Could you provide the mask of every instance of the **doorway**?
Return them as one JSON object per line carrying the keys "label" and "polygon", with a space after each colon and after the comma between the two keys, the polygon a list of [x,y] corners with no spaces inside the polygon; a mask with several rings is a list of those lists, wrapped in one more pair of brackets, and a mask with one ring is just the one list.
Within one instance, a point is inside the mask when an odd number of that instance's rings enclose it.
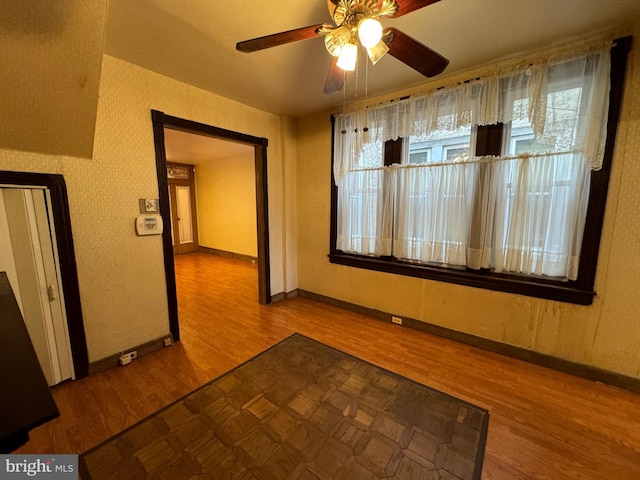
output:
{"label": "doorway", "polygon": [[[4,233],[1,255],[4,269],[13,270],[7,275],[13,288],[22,299],[19,303],[45,375],[50,385],[72,378],[81,378],[88,375],[88,356],[82,315],[66,185],[61,175],[0,171],[0,185],[2,189]],[[29,324],[34,319],[34,315],[47,317],[40,323]]]}
{"label": "doorway", "polygon": [[52,217],[50,192],[43,187],[22,188],[18,186],[3,186],[0,190],[0,248],[3,252],[0,261],[0,270],[5,270],[19,307],[37,357],[48,384],[52,386],[74,377],[66,314],[64,310],[64,294],[59,275],[60,270],[55,243],[55,226],[48,221]]}
{"label": "doorway", "polygon": [[[151,115],[153,127],[156,156],[156,164],[159,192],[169,192],[169,184],[167,178],[167,164],[164,133],[165,129],[179,130],[184,132],[198,134],[251,146],[254,151],[256,204],[258,287],[258,300],[260,304],[271,304],[268,222],[267,169],[267,153],[268,139],[255,137],[167,115],[159,111],[152,110]],[[170,229],[166,228],[163,232],[163,245],[169,316],[170,331],[176,341],[180,339],[173,246]],[[165,224],[172,222],[169,196],[161,193],[159,201],[160,212]]]}
{"label": "doorway", "polygon": [[195,169],[193,165],[167,163],[167,179],[169,191],[170,209],[170,222],[174,255],[198,252],[199,247],[195,190]]}

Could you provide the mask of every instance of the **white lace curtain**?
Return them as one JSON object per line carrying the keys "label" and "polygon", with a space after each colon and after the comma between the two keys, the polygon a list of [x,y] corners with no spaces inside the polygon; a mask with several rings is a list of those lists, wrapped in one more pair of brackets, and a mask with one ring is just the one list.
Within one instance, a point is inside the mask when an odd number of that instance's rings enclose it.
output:
{"label": "white lace curtain", "polygon": [[[611,44],[587,48],[578,54],[536,62],[524,61],[463,84],[361,111],[336,117],[334,144],[334,177],[338,186],[337,248],[346,252],[379,256],[391,255],[404,260],[493,269],[497,272],[511,272],[576,279],[589,191],[589,172],[601,168],[605,146],[608,108]],[[470,157],[466,162],[383,167],[382,146],[385,141],[414,136],[434,136],[474,125],[497,125],[525,125],[532,131],[537,147],[535,152],[505,153],[501,156],[486,158]]]}
{"label": "white lace curtain", "polygon": [[[531,124],[538,140],[545,139],[551,146],[560,138],[567,149],[578,145],[583,151],[587,162],[595,171],[601,167],[605,141],[608,104],[610,61],[610,41],[606,46],[592,47],[593,51],[562,61],[555,59],[529,64],[525,61],[507,66],[501,70],[456,86],[348,114],[336,116],[334,139],[335,143],[334,173],[337,182],[348,172],[359,167],[365,144],[383,142],[416,135],[426,135],[436,131],[452,130],[471,125],[487,125],[525,120]],[[573,84],[583,89],[578,112],[573,105],[567,105],[562,96],[551,95],[568,84]]]}

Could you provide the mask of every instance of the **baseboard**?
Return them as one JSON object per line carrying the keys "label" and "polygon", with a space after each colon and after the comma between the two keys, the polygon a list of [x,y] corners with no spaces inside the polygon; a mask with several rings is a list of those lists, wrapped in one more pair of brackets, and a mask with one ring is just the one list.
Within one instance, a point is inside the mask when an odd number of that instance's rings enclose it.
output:
{"label": "baseboard", "polygon": [[232,259],[242,261],[248,263],[256,264],[258,259],[256,257],[244,254],[233,252],[226,251],[208,247],[199,246],[197,250],[201,253],[204,253]]}
{"label": "baseboard", "polygon": [[[640,393],[640,379],[555,357],[519,347],[488,339],[410,318],[402,317],[402,327],[410,328],[510,357],[601,383],[631,391],[635,393]],[[365,315],[380,320],[392,323],[392,314],[307,291],[298,289],[297,294],[303,297]]]}
{"label": "baseboard", "polygon": [[299,290],[295,289],[293,291],[287,292],[282,292],[275,294],[271,296],[271,303],[275,303],[286,299],[290,299],[294,298],[298,296],[298,291]]}
{"label": "baseboard", "polygon": [[89,375],[100,373],[120,365],[119,361],[121,353],[130,352],[134,350],[137,351],[137,356],[140,357],[147,354],[165,347],[165,340],[169,339],[169,344],[173,344],[173,338],[171,334],[162,337],[140,345],[129,348],[120,353],[109,356],[95,362],[91,362],[89,365]]}

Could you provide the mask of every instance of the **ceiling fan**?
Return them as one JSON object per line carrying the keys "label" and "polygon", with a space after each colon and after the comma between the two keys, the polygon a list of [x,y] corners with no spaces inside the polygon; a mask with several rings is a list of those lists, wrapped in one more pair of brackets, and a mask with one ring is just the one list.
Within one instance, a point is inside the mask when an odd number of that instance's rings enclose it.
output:
{"label": "ceiling fan", "polygon": [[358,42],[365,48],[372,63],[376,63],[387,53],[429,78],[445,70],[449,60],[411,37],[394,28],[383,28],[378,19],[382,17],[396,18],[439,1],[440,0],[327,0],[327,4],[335,25],[327,24],[314,25],[243,41],[236,44],[236,50],[248,53],[302,40],[323,36],[327,50],[334,58],[324,89],[324,93],[334,93],[343,89],[346,78],[346,72],[354,70],[357,58]]}

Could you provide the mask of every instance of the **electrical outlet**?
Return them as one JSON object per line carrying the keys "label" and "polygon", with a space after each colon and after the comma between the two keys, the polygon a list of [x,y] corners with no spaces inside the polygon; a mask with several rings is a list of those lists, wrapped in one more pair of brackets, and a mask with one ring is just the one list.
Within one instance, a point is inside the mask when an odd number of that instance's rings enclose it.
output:
{"label": "electrical outlet", "polygon": [[137,358],[137,350],[136,352],[135,350],[130,352],[121,354],[119,361],[120,365],[125,366],[123,365],[128,365],[133,359]]}
{"label": "electrical outlet", "polygon": [[402,318],[396,316],[392,316],[392,321],[393,323],[398,325],[402,325],[403,321],[402,322]]}
{"label": "electrical outlet", "polygon": [[173,344],[173,341],[171,337],[167,337],[165,338],[164,339],[164,346],[167,347]]}

